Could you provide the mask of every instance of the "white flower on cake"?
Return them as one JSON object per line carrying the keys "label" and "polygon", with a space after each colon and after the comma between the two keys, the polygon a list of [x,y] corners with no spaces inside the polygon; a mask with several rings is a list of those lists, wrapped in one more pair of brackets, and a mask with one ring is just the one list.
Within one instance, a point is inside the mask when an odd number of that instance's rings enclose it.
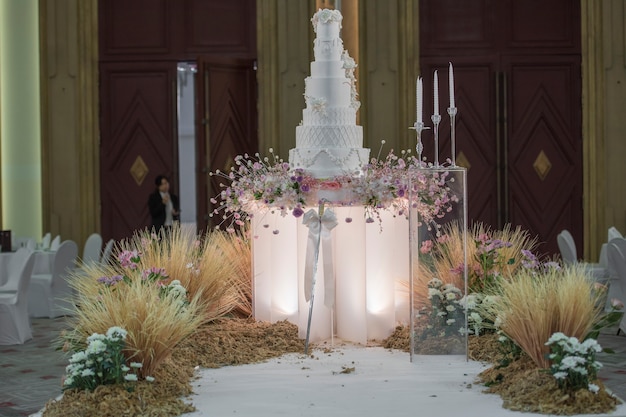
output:
{"label": "white flower on cake", "polygon": [[314,30],[316,33],[318,23],[322,23],[339,22],[340,27],[341,29],[342,14],[337,10],[323,9],[319,9],[317,13],[315,13],[311,20]]}
{"label": "white flower on cake", "polygon": [[361,104],[358,100],[358,93],[356,87],[356,78],[354,74],[357,65],[355,61],[349,54],[347,50],[344,50],[341,57],[342,63],[342,67],[345,71],[345,76],[350,82],[351,103],[350,106],[358,110]]}
{"label": "white flower on cake", "polygon": [[306,97],[306,101],[309,107],[314,111],[322,114],[326,114],[326,111],[327,101],[325,98],[321,97],[321,98],[305,96]]}
{"label": "white flower on cake", "polygon": [[[354,70],[357,66],[356,62],[355,61],[349,54],[347,50],[344,50],[342,54],[343,68],[347,70]],[[349,78],[351,77],[348,77],[348,71],[346,71],[348,79]],[[353,76],[353,71],[349,73]]]}

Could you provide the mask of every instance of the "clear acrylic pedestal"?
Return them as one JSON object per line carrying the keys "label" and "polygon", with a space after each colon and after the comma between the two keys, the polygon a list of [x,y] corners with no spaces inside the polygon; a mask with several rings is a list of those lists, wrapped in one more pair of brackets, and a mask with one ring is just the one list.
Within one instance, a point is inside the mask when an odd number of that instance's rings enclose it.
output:
{"label": "clear acrylic pedestal", "polygon": [[[411,361],[419,360],[424,355],[444,355],[448,357],[454,356],[466,360],[468,351],[467,342],[467,323],[464,298],[467,293],[467,169],[457,167],[421,168],[412,173],[409,178],[410,278],[410,327]],[[438,187],[445,187],[446,193],[439,192]],[[446,197],[452,199],[448,205],[444,205]],[[436,207],[444,207],[441,211]]]}

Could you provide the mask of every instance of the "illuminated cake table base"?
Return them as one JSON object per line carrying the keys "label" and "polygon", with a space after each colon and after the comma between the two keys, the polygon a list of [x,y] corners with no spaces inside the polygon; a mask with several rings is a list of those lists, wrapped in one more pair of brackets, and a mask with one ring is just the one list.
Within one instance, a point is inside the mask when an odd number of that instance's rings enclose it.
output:
{"label": "illuminated cake table base", "polygon": [[[324,306],[323,250],[319,255],[310,338],[312,342],[334,338],[360,343],[388,337],[399,323],[408,323],[409,309],[408,285],[409,281],[409,228],[407,219],[385,211],[381,211],[382,231],[378,221],[366,224],[363,207],[327,207],[335,212],[339,225],[332,230],[332,251],[335,276],[335,303],[332,309]],[[255,214],[251,224],[253,263],[253,315],[258,320],[274,322],[285,320],[298,325],[300,338],[305,338],[310,303],[305,300],[304,278],[308,229],[302,223],[302,219],[267,212]],[[346,218],[353,219],[348,224]]]}

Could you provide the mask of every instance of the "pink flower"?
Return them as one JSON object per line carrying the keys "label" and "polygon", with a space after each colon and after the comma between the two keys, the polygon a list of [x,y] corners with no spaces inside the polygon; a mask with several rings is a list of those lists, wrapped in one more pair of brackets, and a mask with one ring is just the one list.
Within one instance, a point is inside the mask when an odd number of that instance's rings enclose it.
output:
{"label": "pink flower", "polygon": [[420,248],[420,252],[423,254],[427,254],[430,253],[433,247],[433,242],[430,240],[427,240],[423,241]]}
{"label": "pink flower", "polygon": [[611,301],[611,305],[614,309],[618,310],[622,310],[624,307],[624,305],[621,300],[614,298],[612,298]]}
{"label": "pink flower", "polygon": [[319,184],[319,188],[322,190],[338,190],[342,188],[341,184],[337,181],[321,181]]}
{"label": "pink flower", "polygon": [[124,251],[120,253],[118,258],[121,266],[124,268],[136,269],[138,267],[138,263],[140,259],[140,254],[135,250],[131,251]]}

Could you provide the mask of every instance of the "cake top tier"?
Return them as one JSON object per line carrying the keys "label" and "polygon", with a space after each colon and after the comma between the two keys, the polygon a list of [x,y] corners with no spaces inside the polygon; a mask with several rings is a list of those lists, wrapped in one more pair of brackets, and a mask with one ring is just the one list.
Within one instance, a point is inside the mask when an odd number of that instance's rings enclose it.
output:
{"label": "cake top tier", "polygon": [[319,9],[313,16],[311,20],[313,27],[318,39],[323,40],[331,40],[339,37],[339,31],[341,28],[342,15],[339,10],[323,9]]}

